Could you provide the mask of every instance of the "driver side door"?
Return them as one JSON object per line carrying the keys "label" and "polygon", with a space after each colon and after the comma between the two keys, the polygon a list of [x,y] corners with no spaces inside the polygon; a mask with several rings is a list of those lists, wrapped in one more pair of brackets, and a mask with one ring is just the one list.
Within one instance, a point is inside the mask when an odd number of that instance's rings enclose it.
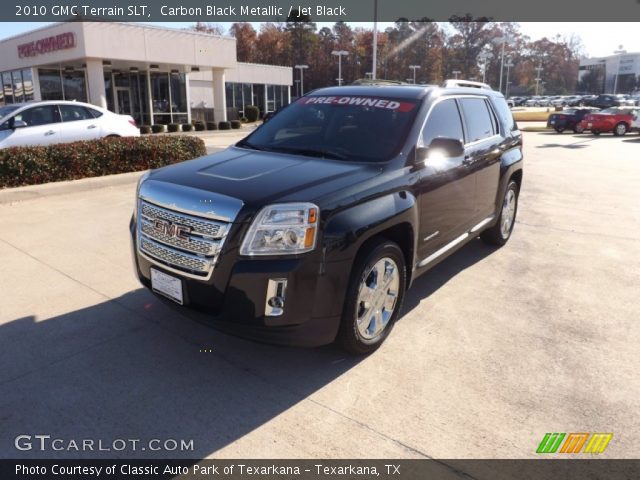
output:
{"label": "driver side door", "polygon": [[[476,180],[473,170],[465,159],[464,154],[458,157],[440,158],[433,156],[424,161],[417,186],[420,208],[420,223],[418,245],[418,254],[420,259],[425,259],[434,252],[451,242],[471,228],[475,210]],[[428,147],[435,138],[459,139],[464,145],[464,133],[461,113],[456,99],[450,97],[438,101],[432,108],[428,115],[419,140],[418,147]]]}
{"label": "driver side door", "polygon": [[56,105],[39,105],[21,111],[14,115],[14,122],[24,122],[25,126],[6,131],[7,135],[3,143],[3,147],[20,146],[29,146],[48,145],[60,142],[60,116]]}

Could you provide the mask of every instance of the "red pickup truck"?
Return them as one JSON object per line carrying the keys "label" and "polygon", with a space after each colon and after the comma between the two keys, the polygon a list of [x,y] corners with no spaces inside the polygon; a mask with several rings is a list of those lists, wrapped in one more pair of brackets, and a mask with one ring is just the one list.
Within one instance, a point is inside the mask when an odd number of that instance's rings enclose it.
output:
{"label": "red pickup truck", "polygon": [[616,136],[620,136],[624,135],[631,130],[634,117],[639,114],[640,108],[626,107],[614,107],[586,115],[580,123],[580,127],[585,131],[591,131],[592,134],[599,135],[600,133],[611,132]]}

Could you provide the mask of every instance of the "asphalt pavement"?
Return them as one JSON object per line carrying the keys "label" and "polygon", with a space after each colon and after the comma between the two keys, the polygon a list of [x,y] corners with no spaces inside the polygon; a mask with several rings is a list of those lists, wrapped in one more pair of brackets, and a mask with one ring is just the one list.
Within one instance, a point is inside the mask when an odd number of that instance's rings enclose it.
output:
{"label": "asphalt pavement", "polygon": [[[0,204],[0,458],[99,458],[128,457],[249,458],[532,458],[545,432],[613,432],[613,438],[602,458],[633,458],[640,450],[640,309],[638,301],[640,269],[640,135],[621,138],[525,133],[525,174],[517,223],[510,243],[498,250],[475,240],[416,282],[406,298],[404,315],[382,348],[368,357],[350,358],[334,347],[302,349],[265,345],[225,335],[195,321],[201,317],[187,310],[165,304],[139,284],[132,270],[128,224],[134,202],[136,174],[121,184],[108,184]],[[193,451],[154,452],[137,450],[94,452],[15,450],[15,437],[25,434],[73,440],[156,439],[193,440]],[[206,144],[211,149],[224,147],[220,136]]]}

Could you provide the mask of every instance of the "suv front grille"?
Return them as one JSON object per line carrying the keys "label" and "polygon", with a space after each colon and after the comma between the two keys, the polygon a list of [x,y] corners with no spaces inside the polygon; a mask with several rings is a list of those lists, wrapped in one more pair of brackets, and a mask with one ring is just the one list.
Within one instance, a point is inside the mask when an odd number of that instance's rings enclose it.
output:
{"label": "suv front grille", "polygon": [[158,206],[139,198],[137,226],[138,246],[141,253],[148,257],[149,259],[181,274],[200,279],[208,279],[211,275],[226,235],[231,224],[221,221],[203,218]]}

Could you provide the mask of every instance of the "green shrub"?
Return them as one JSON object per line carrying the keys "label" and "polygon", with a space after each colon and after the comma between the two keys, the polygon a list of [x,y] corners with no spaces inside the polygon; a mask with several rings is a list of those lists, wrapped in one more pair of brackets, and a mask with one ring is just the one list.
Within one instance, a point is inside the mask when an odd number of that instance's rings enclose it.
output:
{"label": "green shrub", "polygon": [[240,121],[243,123],[247,123],[248,121],[248,119],[247,118],[243,116],[243,117],[240,118]]}
{"label": "green shrub", "polygon": [[140,133],[144,135],[146,134],[150,134],[152,130],[151,126],[146,125],[142,125],[141,127],[140,125]]}
{"label": "green shrub", "polygon": [[227,121],[220,121],[218,125],[219,129],[222,130],[227,130],[231,129],[231,123]]}
{"label": "green shrub", "polygon": [[157,168],[195,158],[207,154],[203,139],[191,136],[143,136],[115,138],[31,147],[14,147],[0,150],[0,188],[11,187],[85,178]]}
{"label": "green shrub", "polygon": [[241,128],[241,124],[242,125],[240,120],[233,120],[229,123],[231,123],[231,128],[233,129],[237,129]]}
{"label": "green shrub", "polygon": [[167,126],[168,132],[174,133],[180,131],[180,126],[181,125],[172,123]]}
{"label": "green shrub", "polygon": [[195,131],[204,131],[206,128],[204,122],[199,121],[194,124]]}
{"label": "green shrub", "polygon": [[182,131],[185,132],[189,132],[193,130],[194,128],[194,126],[193,125],[189,123],[184,123],[186,124],[182,124]]}
{"label": "green shrub", "polygon": [[209,130],[218,130],[218,126],[217,123],[213,122],[207,122],[206,125],[206,129]]}
{"label": "green shrub", "polygon": [[249,123],[250,122],[254,122],[258,120],[259,114],[259,108],[253,105],[249,105],[244,107],[244,113]]}
{"label": "green shrub", "polygon": [[165,125],[161,124],[153,124],[151,128],[153,133],[162,133],[166,131],[165,129]]}

